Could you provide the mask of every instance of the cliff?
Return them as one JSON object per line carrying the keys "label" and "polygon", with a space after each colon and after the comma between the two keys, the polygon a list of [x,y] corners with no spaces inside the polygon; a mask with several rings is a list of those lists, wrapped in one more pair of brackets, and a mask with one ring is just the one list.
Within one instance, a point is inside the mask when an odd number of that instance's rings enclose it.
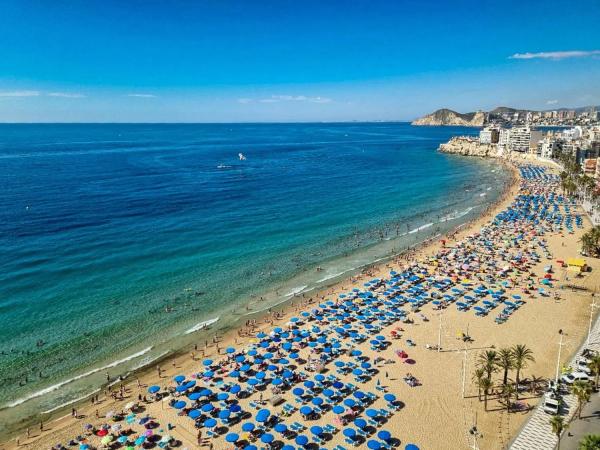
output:
{"label": "cliff", "polygon": [[439,148],[440,152],[467,156],[490,157],[498,157],[502,155],[498,153],[498,147],[494,144],[481,144],[478,139],[470,137],[462,137],[452,137],[449,142],[440,145]]}
{"label": "cliff", "polygon": [[483,126],[487,117],[484,112],[480,111],[463,114],[447,109],[440,109],[436,111],[412,122],[412,125],[441,126]]}

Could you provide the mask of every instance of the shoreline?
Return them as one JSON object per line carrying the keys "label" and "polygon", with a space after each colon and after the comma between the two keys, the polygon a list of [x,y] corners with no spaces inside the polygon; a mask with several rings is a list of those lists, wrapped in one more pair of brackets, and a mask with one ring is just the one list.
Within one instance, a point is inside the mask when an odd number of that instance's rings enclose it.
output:
{"label": "shoreline", "polygon": [[[390,262],[401,266],[413,259],[419,259],[439,249],[439,239],[457,240],[473,231],[494,216],[513,200],[519,186],[515,181],[519,180],[518,170],[512,163],[502,160],[496,160],[511,175],[497,199],[469,220],[450,229],[442,235],[438,234],[427,238],[414,246],[402,251],[365,264],[332,277],[332,282],[301,292],[258,311],[249,311],[221,327],[211,326],[191,333],[200,341],[204,340],[205,346],[187,344],[158,357],[138,368],[127,372],[116,379],[102,385],[91,393],[40,414],[48,414],[42,420],[54,429],[69,417],[68,410],[75,407],[78,411],[86,411],[89,407],[90,397],[101,391],[110,405],[116,405],[120,402],[109,399],[107,387],[122,383],[133,392],[138,379],[142,385],[151,384],[151,379],[156,379],[156,367],[169,366],[185,373],[197,366],[200,359],[209,356],[224,355],[219,351],[229,344],[242,345],[252,339],[256,332],[263,331],[277,323],[283,323],[296,312],[309,305],[317,303],[334,292],[347,289],[349,285],[353,286],[359,282],[389,272]],[[17,428],[7,431],[7,442],[23,433],[26,427],[39,424],[39,417],[32,417]],[[238,305],[234,310],[238,310],[245,305]],[[191,360],[190,353],[194,354],[195,359]],[[246,305],[253,303],[249,298]],[[102,371],[103,367],[94,371]],[[310,298],[305,297],[310,292]]]}

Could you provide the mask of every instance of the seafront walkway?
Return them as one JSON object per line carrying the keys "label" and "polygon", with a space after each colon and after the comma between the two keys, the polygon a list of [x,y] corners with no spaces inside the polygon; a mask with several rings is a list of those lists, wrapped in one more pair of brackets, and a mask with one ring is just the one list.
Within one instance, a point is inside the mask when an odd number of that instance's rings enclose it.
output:
{"label": "seafront walkway", "polygon": [[[533,414],[523,427],[510,446],[510,450],[552,450],[558,445],[558,439],[552,431],[550,423],[551,415],[543,411],[543,397]],[[572,365],[578,357],[580,357],[584,349],[589,348],[600,352],[600,317],[598,317],[591,331],[589,343],[585,340],[571,361]],[[562,396],[563,404],[560,409],[567,424],[573,419],[576,412],[577,406],[577,398],[572,394]]]}

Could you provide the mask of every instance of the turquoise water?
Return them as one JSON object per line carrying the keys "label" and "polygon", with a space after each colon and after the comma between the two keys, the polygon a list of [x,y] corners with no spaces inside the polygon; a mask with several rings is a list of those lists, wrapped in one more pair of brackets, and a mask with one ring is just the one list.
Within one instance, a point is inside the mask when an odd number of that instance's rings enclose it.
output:
{"label": "turquoise water", "polygon": [[[454,134],[477,133],[474,129],[415,127],[403,123],[351,124],[97,125],[0,125],[0,183],[3,192],[0,213],[0,400],[0,423],[8,424],[39,411],[48,411],[90,392],[102,383],[107,369],[113,376],[143,364],[186,343],[197,342],[201,322],[218,319],[212,327],[224,327],[244,318],[246,303],[252,312],[335,280],[364,265],[471,219],[496,198],[509,176],[492,162],[439,154],[436,147]],[[248,159],[240,162],[238,153],[243,152]]]}

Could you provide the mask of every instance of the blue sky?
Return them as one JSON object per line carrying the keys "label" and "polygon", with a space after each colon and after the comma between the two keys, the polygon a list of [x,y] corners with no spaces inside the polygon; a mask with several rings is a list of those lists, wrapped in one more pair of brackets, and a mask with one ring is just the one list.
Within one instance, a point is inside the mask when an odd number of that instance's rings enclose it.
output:
{"label": "blue sky", "polygon": [[123,122],[172,122],[408,120],[443,106],[465,112],[502,105],[538,109],[600,104],[600,6],[598,1],[374,1],[250,0],[246,1],[64,0],[2,0],[0,7],[0,122],[74,121]]}

